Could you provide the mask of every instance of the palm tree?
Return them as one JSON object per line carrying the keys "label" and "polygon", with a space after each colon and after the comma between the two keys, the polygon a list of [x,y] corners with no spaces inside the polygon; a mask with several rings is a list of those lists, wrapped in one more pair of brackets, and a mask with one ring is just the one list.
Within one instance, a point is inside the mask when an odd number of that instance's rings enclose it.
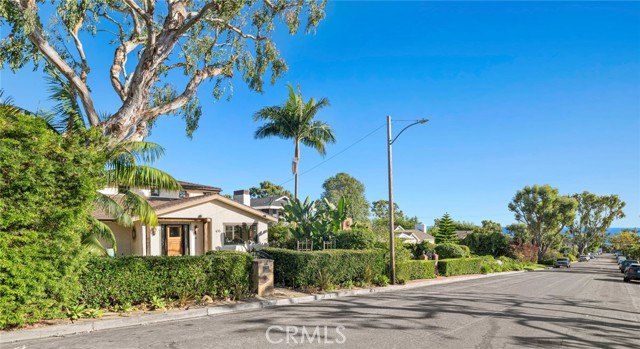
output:
{"label": "palm tree", "polygon": [[294,199],[298,197],[298,166],[300,158],[300,143],[317,150],[322,156],[326,155],[325,143],[335,143],[336,139],[332,128],[326,123],[314,119],[319,110],[329,105],[328,98],[321,98],[318,102],[313,98],[305,102],[301,94],[299,86],[297,94],[292,85],[288,83],[289,93],[287,101],[280,106],[263,107],[254,116],[254,121],[264,121],[266,122],[255,131],[255,138],[260,139],[274,136],[285,139],[293,139],[295,147],[292,169],[295,179]]}
{"label": "palm tree", "polygon": [[[104,175],[104,183],[106,187],[140,188],[154,188],[168,190],[182,190],[181,185],[170,175],[149,165],[164,155],[164,148],[155,143],[140,141],[122,141],[106,140],[102,150],[106,155],[106,161]],[[55,73],[49,72],[48,82],[50,95],[50,99],[57,103],[50,112],[38,111],[36,115],[44,118],[52,128],[61,134],[76,132],[87,129],[76,95],[71,85]],[[119,224],[126,227],[132,227],[135,217],[144,224],[154,226],[158,224],[158,219],[152,206],[141,196],[135,192],[127,189],[114,196],[98,192],[94,205],[113,218]],[[92,217],[87,217],[87,229],[81,233],[82,244],[89,253],[100,255],[107,255],[106,250],[99,240],[108,241],[116,251],[117,247],[114,234],[107,225]]]}

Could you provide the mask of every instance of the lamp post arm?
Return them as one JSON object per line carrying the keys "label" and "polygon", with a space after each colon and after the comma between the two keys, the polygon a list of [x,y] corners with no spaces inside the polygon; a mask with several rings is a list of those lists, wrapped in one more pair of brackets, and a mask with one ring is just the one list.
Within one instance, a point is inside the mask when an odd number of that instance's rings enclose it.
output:
{"label": "lamp post arm", "polygon": [[400,131],[390,142],[390,144],[393,144],[404,131],[413,126],[418,124],[422,124],[427,122],[430,120],[426,119],[421,119],[407,126]]}

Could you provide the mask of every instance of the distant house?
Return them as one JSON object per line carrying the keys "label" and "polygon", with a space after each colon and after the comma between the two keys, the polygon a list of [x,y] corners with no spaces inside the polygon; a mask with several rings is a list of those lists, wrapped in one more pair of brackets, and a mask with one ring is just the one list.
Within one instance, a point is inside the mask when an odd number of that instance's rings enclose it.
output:
{"label": "distant house", "polygon": [[473,233],[473,230],[456,230],[455,232],[459,240],[463,240],[467,236],[472,233]]}
{"label": "distant house", "polygon": [[[94,210],[93,216],[110,227],[115,234],[117,245],[116,255],[158,256],[163,255],[173,256],[182,255],[202,255],[211,250],[235,250],[244,251],[266,245],[268,225],[277,222],[277,219],[263,212],[250,207],[248,191],[243,191],[232,200],[220,195],[220,188],[194,183],[179,181],[184,190],[178,192],[150,189],[131,189],[143,197],[154,209],[159,219],[158,226],[148,226],[135,219],[133,227],[124,227],[117,223],[110,216],[99,210]],[[125,188],[106,188],[100,191],[116,200],[123,196],[118,192]]]}
{"label": "distant house", "polygon": [[426,240],[427,241],[435,245],[435,238],[431,235],[420,229],[421,228],[426,230],[426,227],[422,224],[418,224],[415,229],[408,230],[403,228],[403,227],[398,225],[394,230],[396,233],[396,238],[403,239],[405,243],[415,244]]}
{"label": "distant house", "polygon": [[270,197],[250,199],[250,206],[255,209],[259,210],[270,215],[275,218],[279,220],[283,206],[289,203],[290,199],[286,196],[274,196]]}

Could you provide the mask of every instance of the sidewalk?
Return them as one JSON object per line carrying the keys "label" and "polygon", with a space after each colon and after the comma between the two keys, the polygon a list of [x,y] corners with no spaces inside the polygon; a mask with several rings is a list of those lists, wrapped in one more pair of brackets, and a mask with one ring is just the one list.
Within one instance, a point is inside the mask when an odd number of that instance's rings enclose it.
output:
{"label": "sidewalk", "polygon": [[375,293],[399,291],[428,286],[499,276],[518,275],[527,271],[513,271],[480,275],[471,275],[447,277],[440,277],[435,279],[415,280],[403,285],[395,285],[362,289],[346,290],[299,297],[279,299],[260,299],[244,303],[213,306],[184,310],[180,309],[167,311],[162,313],[124,316],[113,319],[105,319],[85,320],[73,324],[55,325],[32,329],[9,331],[0,331],[0,344],[41,338],[54,337],[118,328],[157,323],[161,322],[217,315],[255,310],[271,307],[305,303],[329,299]]}

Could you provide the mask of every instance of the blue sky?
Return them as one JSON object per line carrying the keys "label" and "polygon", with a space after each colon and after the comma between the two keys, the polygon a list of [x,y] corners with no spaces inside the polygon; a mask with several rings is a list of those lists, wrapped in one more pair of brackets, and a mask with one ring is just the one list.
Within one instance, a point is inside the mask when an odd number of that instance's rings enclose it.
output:
{"label": "blue sky", "polygon": [[[515,221],[506,206],[518,189],[531,184],[551,184],[565,194],[588,191],[600,194],[618,194],[627,204],[627,218],[616,221],[613,226],[640,226],[640,2],[329,2],[326,18],[313,35],[276,35],[278,46],[289,65],[289,72],[262,94],[250,91],[236,78],[232,100],[213,102],[209,85],[199,89],[204,115],[192,141],[185,136],[183,121],[177,117],[163,117],[148,138],[165,146],[168,153],[156,166],[184,180],[222,187],[226,193],[256,185],[265,179],[293,190],[291,167],[293,143],[281,139],[254,140],[253,113],[264,106],[279,104],[286,98],[286,82],[300,83],[304,97],[328,97],[332,105],[318,114],[318,118],[333,125],[339,142],[328,147],[328,156],[324,159],[308,148],[302,148],[300,168],[302,172],[314,168],[300,177],[300,196],[319,197],[324,179],[344,171],[365,183],[368,200],[387,199],[386,140],[385,118],[389,113],[396,121],[428,117],[431,122],[407,130],[394,145],[395,200],[404,212],[430,225],[447,211],[454,219],[478,223],[487,218],[506,225]],[[46,89],[39,75],[27,69],[15,75],[4,69],[0,82],[6,94],[14,97],[17,104],[31,108],[48,105]],[[86,52],[100,62],[93,68],[92,90],[98,110],[114,112],[116,99],[101,67],[112,56],[97,45]],[[396,132],[408,123],[399,121],[392,126]],[[360,143],[352,144],[377,129]]]}

